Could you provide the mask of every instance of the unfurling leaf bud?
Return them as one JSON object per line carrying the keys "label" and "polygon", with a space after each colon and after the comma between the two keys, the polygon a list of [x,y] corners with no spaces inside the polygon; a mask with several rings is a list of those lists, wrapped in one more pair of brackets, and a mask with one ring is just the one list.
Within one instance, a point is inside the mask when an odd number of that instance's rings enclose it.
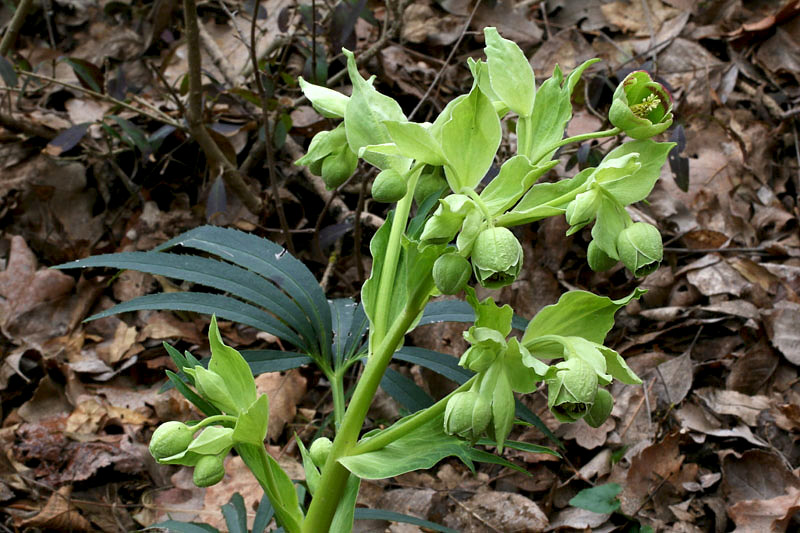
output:
{"label": "unfurling leaf bud", "polygon": [[177,421],[169,421],[161,425],[156,429],[151,438],[149,448],[151,455],[157,460],[163,459],[184,452],[192,442],[195,431],[184,423]]}
{"label": "unfurling leaf bud", "polygon": [[225,456],[205,455],[200,458],[195,465],[193,475],[193,481],[196,486],[201,487],[209,487],[221,481],[224,476],[225,472],[223,460]]}
{"label": "unfurling leaf bud", "polygon": [[471,276],[472,270],[468,260],[461,256],[455,253],[448,253],[439,257],[435,262],[432,271],[433,279],[437,288],[442,294],[451,295],[457,294],[465,287]]}
{"label": "unfurling leaf bud", "polygon": [[455,394],[447,403],[444,418],[444,429],[446,433],[464,438],[474,442],[484,434],[492,419],[491,402],[486,400],[475,389]]}
{"label": "unfurling leaf bud", "polygon": [[572,226],[569,233],[574,233],[573,228],[576,231],[592,221],[596,217],[598,208],[598,191],[594,189],[578,194],[567,206],[565,214],[567,223]]}
{"label": "unfurling leaf bud", "polygon": [[407,184],[405,178],[397,171],[393,169],[387,169],[380,172],[376,177],[373,183],[372,190],[372,196],[376,201],[384,203],[391,203],[396,202],[403,198],[407,192]]}
{"label": "unfurling leaf bud", "polygon": [[587,250],[587,262],[591,269],[596,272],[602,272],[610,269],[617,264],[618,261],[612,258],[598,246],[596,241],[592,240],[589,244]]}
{"label": "unfurling leaf bud", "polygon": [[637,277],[645,276],[657,270],[663,257],[663,249],[661,236],[657,228],[647,223],[639,222],[631,225],[620,232],[616,240],[617,250],[620,258],[627,268]]}
{"label": "unfurling leaf bud", "polygon": [[556,376],[545,380],[548,386],[548,406],[556,419],[562,422],[574,422],[585,416],[593,406],[598,388],[598,379],[596,370],[578,356],[556,364]]}
{"label": "unfurling leaf bud", "polygon": [[473,247],[471,259],[476,277],[483,287],[495,289],[511,284],[516,278],[520,271],[523,259],[523,253],[521,245],[511,231],[504,227],[495,227],[483,230],[478,236]]}
{"label": "unfurling leaf bud", "polygon": [[605,389],[598,389],[595,398],[594,403],[589,411],[584,418],[588,425],[596,428],[601,426],[609,416],[613,408],[614,401],[610,392]]}
{"label": "unfurling leaf bud", "polygon": [[646,71],[635,71],[628,75],[620,84],[615,91],[609,113],[609,119],[612,124],[622,130],[630,137],[637,140],[648,139],[666,130],[672,123],[672,100],[668,91],[660,84],[654,81]]}
{"label": "unfurling leaf bud", "polygon": [[326,437],[320,437],[313,441],[309,449],[309,453],[313,462],[318,468],[322,468],[326,461],[333,445],[332,441]]}

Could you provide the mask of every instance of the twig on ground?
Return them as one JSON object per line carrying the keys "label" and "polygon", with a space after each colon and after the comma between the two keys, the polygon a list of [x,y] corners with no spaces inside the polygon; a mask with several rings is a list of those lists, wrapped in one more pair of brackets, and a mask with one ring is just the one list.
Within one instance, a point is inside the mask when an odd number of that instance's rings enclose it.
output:
{"label": "twig on ground", "polygon": [[183,0],[189,69],[189,92],[188,105],[186,117],[190,133],[206,155],[209,166],[219,165],[222,170],[222,176],[225,183],[239,198],[252,213],[259,214],[262,208],[262,203],[246,184],[243,176],[233,162],[228,159],[206,129],[203,121],[202,102],[202,88],[199,25],[195,0]]}
{"label": "twig on ground", "polygon": [[6,56],[11,50],[15,43],[22,26],[29,11],[33,4],[33,0],[21,0],[17,6],[12,19],[5,34],[0,42],[0,56]]}
{"label": "twig on ground", "polygon": [[290,231],[283,207],[277,182],[277,175],[275,161],[274,148],[272,142],[272,134],[273,130],[268,107],[268,97],[261,78],[262,73],[259,68],[255,50],[256,42],[256,25],[259,3],[255,1],[253,10],[250,31],[250,38],[249,51],[257,88],[261,101],[262,119],[264,131],[264,144],[267,156],[266,162],[273,199],[281,228],[282,228],[286,247],[292,255],[296,255]]}

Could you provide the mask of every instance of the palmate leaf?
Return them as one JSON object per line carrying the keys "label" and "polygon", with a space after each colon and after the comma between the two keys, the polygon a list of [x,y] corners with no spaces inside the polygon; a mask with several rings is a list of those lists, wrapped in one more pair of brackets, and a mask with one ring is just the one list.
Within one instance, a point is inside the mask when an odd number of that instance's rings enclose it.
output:
{"label": "palmate leaf", "polygon": [[301,348],[307,349],[316,343],[316,335],[308,318],[301,309],[271,282],[248,270],[226,263],[207,258],[190,255],[182,255],[159,252],[124,252],[90,257],[64,266],[65,267],[106,267],[133,270],[183,280],[224,291],[237,297],[262,307],[283,320],[304,337],[305,342]]}
{"label": "palmate leaf", "polygon": [[100,313],[91,316],[86,320],[93,320],[125,312],[143,310],[169,310],[188,311],[211,315],[215,314],[220,318],[251,326],[257,329],[270,333],[297,345],[302,345],[302,341],[295,332],[260,309],[230,297],[215,294],[184,292],[176,293],[162,293],[142,296],[126,302],[121,303]]}
{"label": "palmate leaf", "polygon": [[[226,292],[228,296],[201,293],[176,293],[149,295],[119,305],[89,318],[93,319],[127,311],[150,309],[182,310],[210,314],[249,325],[277,336],[295,345],[311,355],[329,358],[331,346],[331,314],[328,302],[312,273],[299,261],[274,242],[241,231],[211,226],[204,226],[187,232],[161,245],[149,252],[130,252],[97,256],[61,265],[55,268],[105,267],[138,270],[207,286]],[[180,246],[215,255],[223,261],[192,255],[165,253],[168,249]]]}
{"label": "palmate leaf", "polygon": [[208,252],[251,271],[273,282],[286,292],[310,320],[319,341],[319,347],[322,355],[327,359],[330,353],[331,339],[331,316],[327,298],[312,273],[298,260],[277,244],[257,236],[232,229],[213,226],[203,226],[187,232],[157,247],[154,251],[163,251],[177,246]]}

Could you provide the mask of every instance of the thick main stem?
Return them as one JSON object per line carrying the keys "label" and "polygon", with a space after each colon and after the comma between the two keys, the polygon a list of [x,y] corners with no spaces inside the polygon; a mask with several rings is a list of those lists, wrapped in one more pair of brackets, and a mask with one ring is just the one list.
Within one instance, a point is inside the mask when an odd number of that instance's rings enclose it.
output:
{"label": "thick main stem", "polygon": [[365,370],[355,389],[352,399],[346,411],[342,425],[335,439],[328,458],[323,468],[322,476],[302,527],[302,533],[320,533],[327,532],[350,473],[338,462],[339,458],[348,454],[355,444],[374,396],[387,367],[396,349],[401,342],[406,332],[425,305],[426,301],[420,302],[409,302],[399,317],[394,322],[378,347],[368,360]]}

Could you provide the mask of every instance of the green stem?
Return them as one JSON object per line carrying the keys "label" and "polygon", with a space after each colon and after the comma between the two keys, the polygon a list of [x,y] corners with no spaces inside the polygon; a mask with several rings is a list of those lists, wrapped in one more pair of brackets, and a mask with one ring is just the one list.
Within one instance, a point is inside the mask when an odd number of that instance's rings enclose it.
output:
{"label": "green stem", "polygon": [[483,214],[489,225],[489,227],[493,227],[493,222],[491,214],[487,206],[483,201],[478,194],[474,189],[470,188],[463,191],[474,201]]}
{"label": "green stem", "polygon": [[468,390],[477,378],[477,376],[473,376],[459,387],[433,405],[372,437],[358,442],[348,455],[357,455],[374,451],[379,450],[435,418],[445,410],[447,403],[451,397],[460,392]]}
{"label": "green stem", "polygon": [[345,403],[343,379],[344,372],[342,370],[335,372],[333,372],[327,376],[330,383],[334,407],[334,418],[337,431],[341,425],[345,412]]}
{"label": "green stem", "polygon": [[189,427],[195,431],[211,425],[221,425],[227,427],[235,427],[237,421],[236,417],[228,415],[216,415],[205,418],[197,424]]}
{"label": "green stem", "polygon": [[533,162],[534,165],[538,164],[546,155],[551,153],[561,147],[574,142],[581,142],[592,139],[615,136],[621,132],[620,128],[616,127],[612,129],[588,133],[566,138],[550,146],[541,153],[543,154],[540,158]]}
{"label": "green stem", "polygon": [[409,172],[407,193],[397,204],[395,211],[383,265],[379,286],[374,323],[370,343],[380,344],[388,329],[389,312],[391,303],[392,287],[396,282],[395,275],[398,265],[398,261],[401,249],[401,238],[405,230],[413,199],[413,194],[424,163],[417,163]]}
{"label": "green stem", "polygon": [[520,117],[517,122],[516,135],[517,133],[517,154],[522,154],[528,156],[532,153],[532,121],[530,117]]}
{"label": "green stem", "polygon": [[323,468],[321,478],[302,528],[302,533],[322,533],[328,531],[340,498],[350,474],[337,460],[342,457],[349,454],[355,444],[374,396],[387,367],[396,349],[401,342],[406,332],[424,307],[427,299],[421,301],[408,303],[399,317],[395,320],[376,350],[369,358],[362,376],[359,380],[350,403],[347,409],[340,429],[335,438],[328,458]]}

